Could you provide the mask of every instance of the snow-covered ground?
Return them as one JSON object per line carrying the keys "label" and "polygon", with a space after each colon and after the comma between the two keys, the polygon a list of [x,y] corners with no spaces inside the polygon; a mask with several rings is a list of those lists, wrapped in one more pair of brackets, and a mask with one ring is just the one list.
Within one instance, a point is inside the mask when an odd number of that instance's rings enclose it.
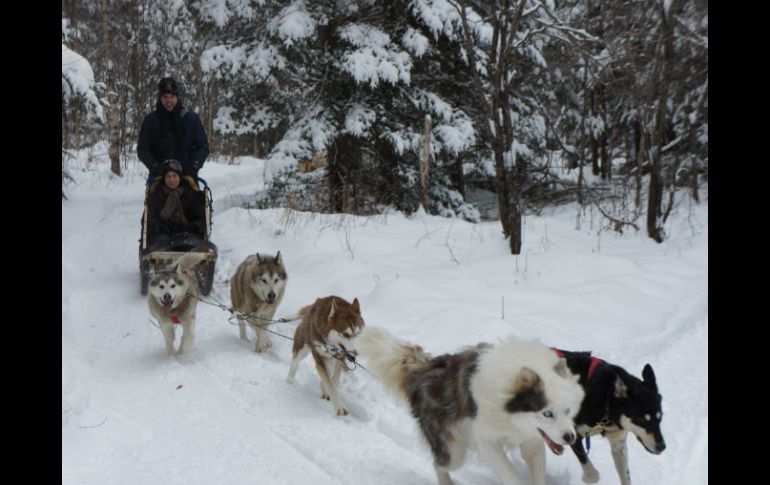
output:
{"label": "snow-covered ground", "polygon": [[[629,439],[629,461],[634,485],[708,484],[708,204],[682,209],[667,226],[669,238],[659,245],[642,234],[597,233],[599,218],[570,206],[524,220],[524,254],[510,256],[498,222],[476,224],[419,214],[408,218],[396,213],[370,218],[237,208],[238,202],[263,186],[263,161],[243,157],[236,166],[210,162],[200,171],[215,193],[213,239],[220,249],[213,296],[229,305],[228,279],[247,254],[281,252],[289,274],[286,294],[276,316],[289,316],[318,297],[331,295],[360,300],[366,324],[379,325],[435,354],[512,334],[567,349],[591,351],[639,376],[645,363],[653,364],[663,398],[665,453],[649,455],[636,440]],[[274,345],[266,354],[255,354],[252,344],[238,340],[238,327],[228,324],[226,312],[214,306],[198,305],[196,350],[177,359],[166,356],[161,332],[151,322],[145,298],[140,296],[137,254],[145,169],[132,161],[124,178],[111,178],[105,156],[92,163],[78,160],[69,169],[78,184],[67,188],[68,201],[62,201],[62,484],[267,484],[434,485],[430,454],[404,404],[394,401],[371,375],[359,370],[342,375],[341,396],[351,412],[347,417],[335,417],[330,403],[319,398],[320,383],[309,357],[299,366],[296,385],[285,382],[290,360],[290,341],[272,335]],[[548,485],[581,485],[579,464],[569,449],[561,456],[547,455]],[[464,467],[452,474],[458,485],[489,485],[501,483],[489,466],[472,453]],[[619,484],[606,440],[594,438],[590,454],[605,484]],[[272,329],[291,336],[295,324],[276,324]],[[524,464],[516,450],[513,463],[526,476]]]}

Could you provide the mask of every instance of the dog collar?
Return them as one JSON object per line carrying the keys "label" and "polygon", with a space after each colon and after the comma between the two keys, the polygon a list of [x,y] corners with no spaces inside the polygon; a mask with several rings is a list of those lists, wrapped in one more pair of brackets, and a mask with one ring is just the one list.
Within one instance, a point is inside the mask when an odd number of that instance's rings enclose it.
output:
{"label": "dog collar", "polygon": [[[587,376],[586,381],[590,379],[595,370],[604,360],[592,356],[591,359],[591,363],[590,363]],[[560,357],[564,357],[564,353],[562,350],[552,347],[550,348]]]}
{"label": "dog collar", "polygon": [[595,357],[591,357],[592,360],[589,367],[588,373],[587,380],[591,378],[592,375],[595,370],[603,361],[600,359]]}

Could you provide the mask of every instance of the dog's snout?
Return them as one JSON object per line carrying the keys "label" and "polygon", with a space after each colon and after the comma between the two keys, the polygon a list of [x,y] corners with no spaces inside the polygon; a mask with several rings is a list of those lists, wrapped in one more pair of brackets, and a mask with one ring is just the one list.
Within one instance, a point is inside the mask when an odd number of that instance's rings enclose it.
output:
{"label": "dog's snout", "polygon": [[276,294],[272,291],[270,291],[267,296],[267,298],[268,302],[272,303],[275,299],[276,298]]}
{"label": "dog's snout", "polygon": [[173,298],[172,297],[169,293],[165,293],[162,297],[162,301],[165,305],[166,304],[171,302]]}
{"label": "dog's snout", "polygon": [[562,437],[565,443],[572,445],[576,439],[576,435],[575,434],[571,432],[567,432]]}
{"label": "dog's snout", "polygon": [[666,445],[664,441],[663,443],[662,441],[658,443],[656,443],[656,449],[657,453],[661,453],[662,452],[666,449]]}

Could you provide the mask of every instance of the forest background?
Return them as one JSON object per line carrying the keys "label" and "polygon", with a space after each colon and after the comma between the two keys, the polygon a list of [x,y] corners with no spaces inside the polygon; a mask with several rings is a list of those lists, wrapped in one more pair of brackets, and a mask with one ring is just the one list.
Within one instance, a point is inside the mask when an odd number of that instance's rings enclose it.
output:
{"label": "forest background", "polygon": [[182,103],[199,113],[209,136],[212,155],[224,160],[246,155],[265,159],[267,189],[247,203],[251,207],[285,207],[329,213],[374,214],[393,208],[409,215],[422,206],[427,213],[470,220],[499,219],[512,254],[522,253],[522,215],[571,201],[602,215],[605,229],[620,232],[634,228],[660,243],[666,238],[666,222],[671,214],[708,194],[708,2],[696,0],[530,1],[410,0],[240,0],[156,1],[62,0],[62,197],[73,176],[66,168],[79,151],[107,141],[114,175],[136,160],[136,141],[143,116],[155,107],[158,79],[171,74],[182,86]]}

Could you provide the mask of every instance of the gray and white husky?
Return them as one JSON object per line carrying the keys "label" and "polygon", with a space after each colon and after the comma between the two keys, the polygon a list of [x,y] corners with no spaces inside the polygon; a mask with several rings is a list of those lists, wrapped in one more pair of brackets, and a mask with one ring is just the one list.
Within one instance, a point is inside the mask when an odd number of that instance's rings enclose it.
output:
{"label": "gray and white husky", "polygon": [[[194,346],[196,309],[198,300],[198,284],[195,276],[194,269],[203,259],[200,254],[191,253],[181,256],[173,269],[156,272],[150,279],[148,289],[148,304],[151,314],[158,322],[164,338],[168,355],[181,354],[191,351]],[[182,326],[183,332],[178,350],[174,351],[175,331],[177,325]]]}
{"label": "gray and white husky", "polygon": [[[261,352],[272,345],[265,328],[270,325],[278,306],[282,300],[287,280],[287,274],[279,251],[275,257],[256,254],[248,256],[237,268],[231,280],[231,302],[234,309],[247,316],[247,321],[257,336],[255,347],[255,352]],[[239,323],[240,336],[242,340],[248,341],[245,321],[241,319]]]}
{"label": "gray and white husky", "polygon": [[468,448],[476,449],[484,460],[490,464],[505,485],[524,485],[506,454],[505,446],[519,446],[529,472],[532,485],[545,485],[545,443],[556,454],[563,454],[565,444],[570,445],[577,439],[573,421],[585,394],[576,377],[571,373],[565,360],[541,344],[509,338],[496,345],[480,344],[455,354],[446,354],[434,357],[424,352],[421,348],[396,339],[382,328],[367,326],[353,343],[368,367],[390,391],[407,401],[433,456],[433,464],[439,485],[452,485],[449,471],[462,466]]}

